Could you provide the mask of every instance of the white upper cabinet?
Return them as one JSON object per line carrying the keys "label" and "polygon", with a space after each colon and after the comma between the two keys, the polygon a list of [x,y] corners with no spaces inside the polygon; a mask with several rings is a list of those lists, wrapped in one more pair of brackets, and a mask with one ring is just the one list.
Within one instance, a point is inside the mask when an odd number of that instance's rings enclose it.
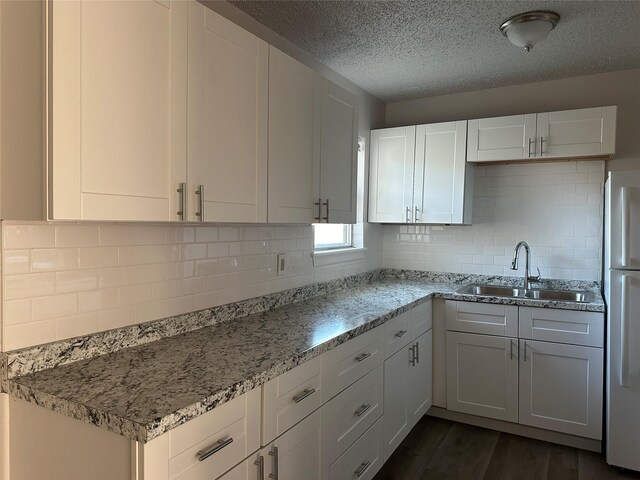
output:
{"label": "white upper cabinet", "polygon": [[579,157],[611,155],[615,152],[616,106],[543,113],[537,114],[537,135],[539,143],[538,156],[545,157]]}
{"label": "white upper cabinet", "polygon": [[616,106],[603,107],[492,118],[469,120],[469,133],[467,162],[486,162],[524,160],[546,158],[598,157],[609,156],[615,153]]}
{"label": "white upper cabinet", "polygon": [[358,105],[356,96],[323,77],[322,83],[321,118],[321,135],[319,176],[319,194],[315,222],[330,223],[356,223],[356,193],[357,161]]}
{"label": "white upper cabinet", "polygon": [[466,143],[467,121],[459,121],[426,125],[417,125],[416,130],[415,173],[414,188],[414,223],[470,223],[472,196],[473,166],[466,162]]}
{"label": "white upper cabinet", "polygon": [[[183,168],[178,168],[174,183],[187,182],[186,202],[187,212],[184,220],[215,222],[267,222],[267,145],[268,125],[267,121],[269,48],[267,43],[197,2],[189,2],[188,65],[188,155],[185,181]],[[202,202],[196,192],[204,186]]]}
{"label": "white upper cabinet", "polygon": [[183,2],[145,0],[141,1],[75,1],[47,2],[50,21],[48,58],[50,97],[48,122],[49,190],[49,217],[55,219],[122,220],[169,220],[173,218],[171,204],[175,190],[171,185],[172,162],[175,156],[184,156],[184,113],[182,93],[186,92],[186,78],[172,71],[173,64],[183,62],[186,49],[187,4]]}
{"label": "white upper cabinet", "polygon": [[314,176],[314,166],[319,163],[320,143],[320,76],[311,69],[277,49],[271,46],[269,50],[269,101],[268,222],[273,223],[313,223],[316,216],[316,176]]}
{"label": "white upper cabinet", "polygon": [[375,130],[371,134],[371,155],[369,201],[369,221],[384,223],[471,223],[473,179],[473,168],[465,160],[467,121],[452,122]]}
{"label": "white upper cabinet", "polygon": [[529,114],[481,119],[468,120],[468,144],[467,161],[474,162],[526,159],[535,156],[536,140],[536,114]]}
{"label": "white upper cabinet", "polygon": [[412,221],[413,216],[413,187],[416,126],[409,126],[371,131],[370,159],[369,222],[403,223]]}

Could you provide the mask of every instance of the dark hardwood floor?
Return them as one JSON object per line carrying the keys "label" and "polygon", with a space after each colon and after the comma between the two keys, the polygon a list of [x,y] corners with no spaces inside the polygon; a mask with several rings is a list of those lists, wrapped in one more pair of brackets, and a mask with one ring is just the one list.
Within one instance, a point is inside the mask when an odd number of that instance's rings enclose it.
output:
{"label": "dark hardwood floor", "polygon": [[640,473],[624,471],[608,466],[603,455],[586,451],[431,417],[425,416],[409,434],[373,480],[595,480],[640,479]]}

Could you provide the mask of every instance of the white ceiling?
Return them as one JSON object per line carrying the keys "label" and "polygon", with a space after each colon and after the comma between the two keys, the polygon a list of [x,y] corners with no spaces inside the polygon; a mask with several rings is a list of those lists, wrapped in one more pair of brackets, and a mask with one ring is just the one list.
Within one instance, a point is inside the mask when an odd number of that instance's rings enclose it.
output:
{"label": "white ceiling", "polygon": [[[233,4],[375,96],[387,102],[545,80],[640,67],[640,1],[536,1],[434,0],[413,1],[291,0],[230,0]],[[511,45],[499,30],[500,23],[511,15],[534,9],[554,10],[561,15],[560,23],[547,39],[528,53]]]}

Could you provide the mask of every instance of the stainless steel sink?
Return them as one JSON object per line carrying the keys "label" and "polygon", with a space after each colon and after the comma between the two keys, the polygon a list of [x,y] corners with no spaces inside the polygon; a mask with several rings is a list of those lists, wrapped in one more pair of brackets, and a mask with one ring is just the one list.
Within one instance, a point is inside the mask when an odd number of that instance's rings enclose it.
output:
{"label": "stainless steel sink", "polygon": [[472,284],[459,289],[457,292],[462,294],[483,295],[505,297],[524,297],[524,290],[512,287],[490,285]]}
{"label": "stainless steel sink", "polygon": [[529,298],[545,300],[555,300],[582,303],[588,303],[594,301],[594,295],[592,292],[580,291],[552,290],[532,289],[527,292],[527,297]]}
{"label": "stainless steel sink", "polygon": [[579,303],[588,303],[594,301],[594,293],[585,291],[559,290],[543,289],[529,289],[525,295],[525,290],[521,288],[494,285],[476,284],[471,284],[460,289],[456,292],[463,294],[492,296],[518,298],[525,298],[545,300],[565,301]]}

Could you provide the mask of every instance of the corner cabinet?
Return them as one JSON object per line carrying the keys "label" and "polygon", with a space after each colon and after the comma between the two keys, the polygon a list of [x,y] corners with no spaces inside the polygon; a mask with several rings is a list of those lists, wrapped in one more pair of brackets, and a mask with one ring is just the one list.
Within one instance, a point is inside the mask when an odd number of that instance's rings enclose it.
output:
{"label": "corner cabinet", "polygon": [[369,201],[369,221],[381,223],[413,223],[470,224],[473,190],[473,168],[465,162],[466,152],[467,121],[451,122],[376,130],[371,133],[371,155]]}
{"label": "corner cabinet", "polygon": [[49,206],[49,216],[54,219],[129,220],[171,220],[174,190],[171,186],[171,170],[176,157],[184,157],[184,99],[180,96],[186,93],[186,77],[178,76],[175,65],[185,61],[187,2],[146,0],[137,2],[47,1],[50,26],[48,40],[49,82],[48,155],[49,190],[53,200]]}
{"label": "corner cabinet", "polygon": [[545,158],[560,158],[609,157],[615,153],[616,114],[617,106],[602,107],[491,118],[469,120],[467,162],[488,162],[533,160]]}

